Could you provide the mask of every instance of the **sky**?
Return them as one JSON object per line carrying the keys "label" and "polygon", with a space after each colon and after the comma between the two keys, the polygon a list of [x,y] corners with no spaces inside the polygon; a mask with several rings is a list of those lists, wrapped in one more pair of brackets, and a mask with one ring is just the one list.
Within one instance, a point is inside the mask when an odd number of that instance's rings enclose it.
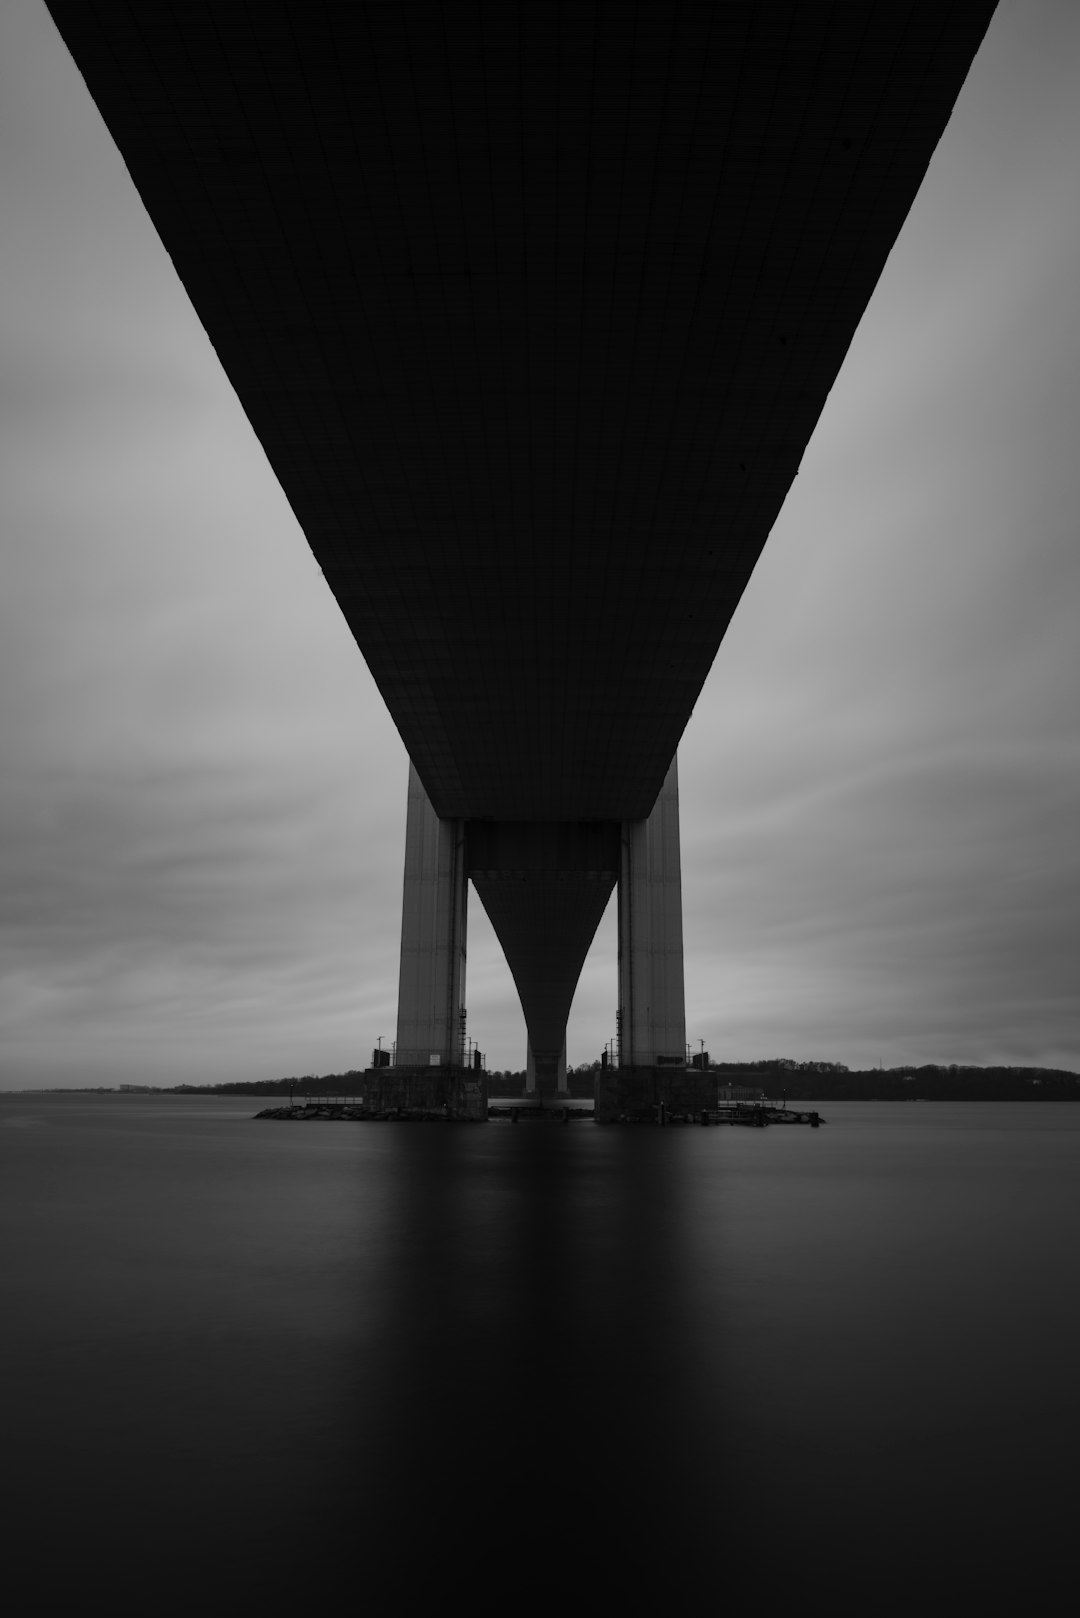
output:
{"label": "sky", "polygon": [[[679,749],[688,1039],[724,1061],[789,1056],[885,1067],[935,1061],[1080,1066],[1080,543],[1080,8],[1069,0],[1002,0],[691,719]],[[226,1082],[361,1068],[394,1034],[408,758],[387,711],[78,75],[40,0],[3,0],[0,32],[0,1088]],[[474,894],[469,912],[468,1027],[494,1069],[524,1066],[525,1024],[496,939]],[[592,1061],[615,1031],[616,972],[613,904],[584,969],[567,1036],[570,1064]]]}

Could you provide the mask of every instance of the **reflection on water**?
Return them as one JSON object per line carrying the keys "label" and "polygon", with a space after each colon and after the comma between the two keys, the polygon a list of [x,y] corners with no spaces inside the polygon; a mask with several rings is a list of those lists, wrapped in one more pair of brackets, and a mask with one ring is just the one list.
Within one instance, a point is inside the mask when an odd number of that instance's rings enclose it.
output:
{"label": "reflection on water", "polygon": [[1080,1109],[1063,1106],[832,1105],[826,1129],[686,1130],[257,1124],[234,1099],[110,1097],[0,1100],[3,1253],[11,1326],[3,1336],[8,1522],[45,1595],[108,1588],[117,1607],[217,1611],[294,1592],[317,1611],[341,1578],[378,1612],[461,1589],[473,1606],[598,1608],[635,1599],[753,1614],[794,1598],[858,1612],[962,1612],[1013,1583],[1031,1599],[1071,1538],[1080,1411],[1074,1368],[1080,1337]]}

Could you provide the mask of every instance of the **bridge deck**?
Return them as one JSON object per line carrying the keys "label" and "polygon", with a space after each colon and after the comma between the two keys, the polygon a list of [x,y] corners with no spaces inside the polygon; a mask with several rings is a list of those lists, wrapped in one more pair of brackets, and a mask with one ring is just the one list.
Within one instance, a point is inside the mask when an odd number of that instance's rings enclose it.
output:
{"label": "bridge deck", "polygon": [[892,0],[885,6],[727,0],[722,4],[366,4],[49,0],[51,9],[382,692],[438,815],[457,818],[624,821],[647,818],[729,621],[784,498],[993,10],[992,0]]}

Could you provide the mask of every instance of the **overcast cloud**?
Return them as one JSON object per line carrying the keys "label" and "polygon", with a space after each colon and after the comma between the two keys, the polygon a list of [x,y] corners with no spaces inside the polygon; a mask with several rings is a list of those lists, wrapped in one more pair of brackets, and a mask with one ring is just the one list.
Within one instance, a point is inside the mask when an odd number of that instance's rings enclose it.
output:
{"label": "overcast cloud", "polygon": [[[688,729],[680,754],[689,1035],[719,1057],[824,1056],[849,1062],[1020,1061],[1080,1067],[1078,662],[1080,338],[1080,8],[1030,0],[1001,6]],[[0,1085],[208,1081],[356,1067],[394,1026],[407,760],[398,735],[43,5],[12,0],[0,10],[0,539],[4,581],[0,604]],[[476,898],[470,907],[469,1027],[494,1066],[522,1066],[525,1031],[510,978]],[[570,1061],[591,1060],[614,1030],[614,921],[609,911],[587,966],[571,1023]]]}

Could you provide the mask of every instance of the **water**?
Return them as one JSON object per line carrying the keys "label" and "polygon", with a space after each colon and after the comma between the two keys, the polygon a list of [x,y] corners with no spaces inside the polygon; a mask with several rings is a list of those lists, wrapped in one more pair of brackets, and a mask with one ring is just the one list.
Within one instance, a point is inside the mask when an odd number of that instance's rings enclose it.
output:
{"label": "water", "polygon": [[628,1603],[767,1614],[791,1600],[850,1613],[964,1613],[1009,1599],[1049,1612],[1056,1577],[1071,1571],[1080,1429],[1080,1106],[829,1103],[820,1131],[274,1124],[253,1121],[254,1104],[228,1097],[86,1096],[0,1099],[0,1225],[6,1321],[2,1341],[6,1558],[32,1573],[41,1601],[105,1598],[114,1611],[242,1611],[287,1598],[317,1613],[349,1596],[377,1613],[464,1595],[472,1609],[596,1611]]}

